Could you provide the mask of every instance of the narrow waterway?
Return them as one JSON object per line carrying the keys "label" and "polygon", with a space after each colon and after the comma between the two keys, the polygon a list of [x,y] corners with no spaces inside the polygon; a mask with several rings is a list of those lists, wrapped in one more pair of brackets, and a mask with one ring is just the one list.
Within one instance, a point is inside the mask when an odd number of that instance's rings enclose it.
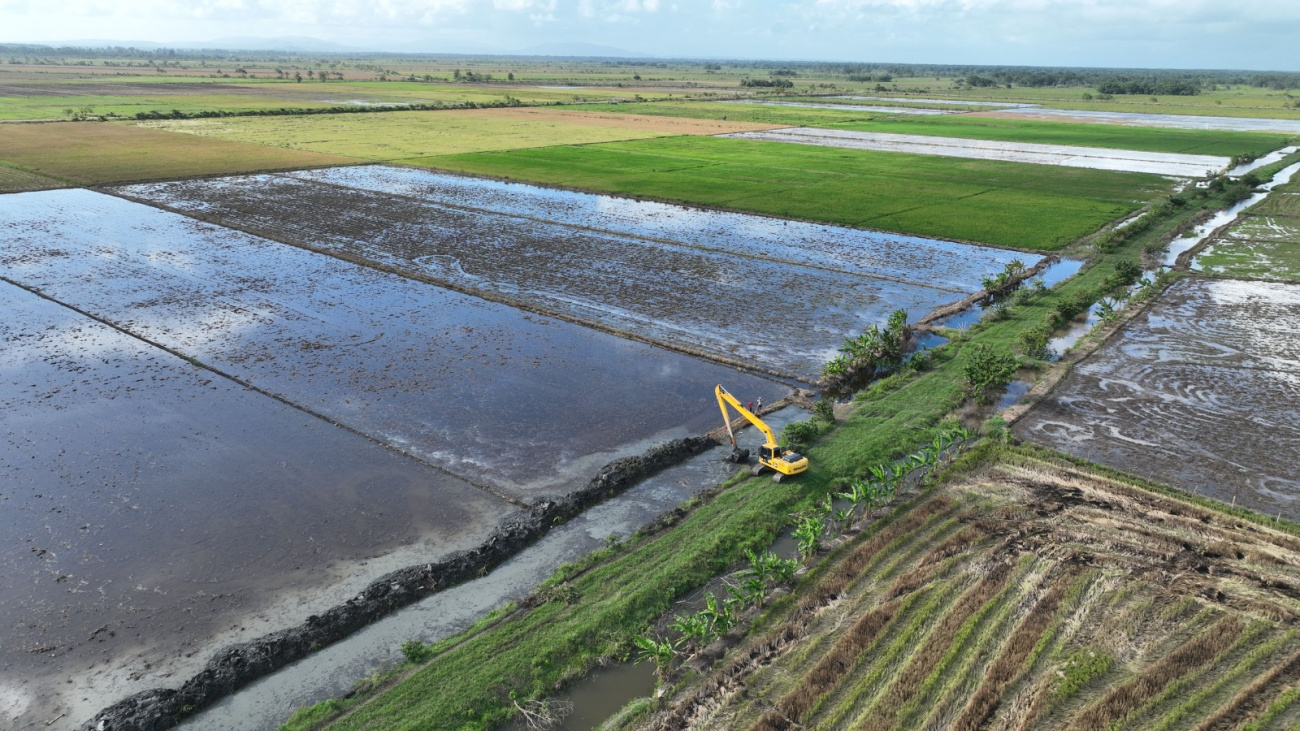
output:
{"label": "narrow waterway", "polygon": [[[482,578],[449,589],[393,614],[346,639],[247,687],[186,722],[182,728],[239,731],[258,731],[275,727],[298,708],[347,693],[357,681],[401,662],[400,644],[410,639],[433,642],[468,628],[488,612],[512,600],[521,599],[562,564],[577,559],[603,544],[608,536],[627,537],[665,511],[734,474],[736,466],[722,461],[730,446],[716,448],[646,480],[616,498],[595,507],[550,532],[546,537]],[[806,410],[789,407],[764,418],[778,432],[788,423],[809,418]],[[738,432],[742,446],[756,448],[762,437],[753,429]]]}

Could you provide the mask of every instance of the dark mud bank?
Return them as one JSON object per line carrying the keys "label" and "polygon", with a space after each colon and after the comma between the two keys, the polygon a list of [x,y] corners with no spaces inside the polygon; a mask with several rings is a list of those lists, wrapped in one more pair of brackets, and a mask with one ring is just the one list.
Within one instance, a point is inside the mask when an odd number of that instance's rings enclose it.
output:
{"label": "dark mud bank", "polygon": [[708,436],[694,436],[659,444],[642,455],[620,459],[605,466],[585,487],[555,500],[543,500],[533,507],[526,518],[503,524],[477,548],[454,553],[437,562],[408,567],[380,577],[351,600],[320,615],[314,615],[301,625],[223,649],[210,660],[205,668],[177,689],[161,688],[140,692],[103,710],[80,726],[81,731],[154,731],[173,728],[189,716],[245,686],[311,654],[318,649],[339,640],[382,617],[437,592],[481,574],[517,554],[545,534],[549,527],[572,517],[595,504],[619,494],[642,479],[716,446],[719,442]]}

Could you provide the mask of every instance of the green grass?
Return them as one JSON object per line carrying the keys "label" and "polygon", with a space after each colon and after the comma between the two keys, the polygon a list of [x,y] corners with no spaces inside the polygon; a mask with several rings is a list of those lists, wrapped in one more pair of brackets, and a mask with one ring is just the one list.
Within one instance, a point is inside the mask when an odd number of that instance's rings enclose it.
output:
{"label": "green grass", "polygon": [[896,116],[881,112],[868,112],[857,110],[848,110],[770,106],[758,104],[736,104],[712,102],[682,101],[678,102],[660,102],[589,104],[582,107],[587,110],[646,115],[747,122],[791,126],[829,126],[889,118]]}
{"label": "green grass", "polygon": [[1128,214],[1155,195],[1168,190],[1169,182],[1157,176],[989,161],[830,148],[708,137],[679,137],[667,139],[424,158],[408,161],[436,168],[712,206],[905,233],[973,241],[1039,250],[1055,250],[1116,218]]}

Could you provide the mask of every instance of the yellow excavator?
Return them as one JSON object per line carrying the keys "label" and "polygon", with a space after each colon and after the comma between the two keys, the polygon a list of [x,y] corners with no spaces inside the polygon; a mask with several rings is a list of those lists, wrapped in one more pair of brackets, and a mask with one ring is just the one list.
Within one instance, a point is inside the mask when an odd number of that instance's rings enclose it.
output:
{"label": "yellow excavator", "polygon": [[733,461],[748,461],[748,451],[738,449],[728,409],[728,404],[764,434],[767,441],[759,448],[758,463],[751,468],[753,474],[758,476],[765,468],[774,470],[773,480],[779,483],[784,477],[796,475],[805,471],[809,465],[807,458],[790,450],[782,448],[777,442],[772,431],[760,418],[743,407],[741,403],[719,384],[715,392],[733,448]]}

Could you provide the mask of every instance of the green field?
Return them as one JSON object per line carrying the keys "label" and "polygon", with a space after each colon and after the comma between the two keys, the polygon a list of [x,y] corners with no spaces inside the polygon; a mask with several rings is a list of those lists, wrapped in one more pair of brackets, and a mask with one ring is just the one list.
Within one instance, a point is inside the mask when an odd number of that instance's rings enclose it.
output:
{"label": "green field", "polygon": [[0,164],[0,193],[6,193],[52,189],[66,186],[62,182],[48,177]]}
{"label": "green field", "polygon": [[1300,193],[1276,191],[1260,204],[1250,209],[1249,214],[1195,257],[1195,264],[1207,273],[1231,277],[1246,277],[1288,281],[1300,281]]}
{"label": "green field", "polygon": [[214,138],[380,161],[389,161],[428,156],[628,140],[679,134],[713,134],[751,129],[755,126],[733,123],[589,113],[583,108],[556,107],[429,111],[412,111],[296,116],[253,117],[142,122],[139,126]]}
{"label": "green field", "polygon": [[96,184],[334,165],[356,162],[350,158],[227,141],[108,123],[79,122],[4,125],[0,130],[0,163],[33,173],[82,184]]}
{"label": "green field", "polygon": [[811,126],[826,127],[896,117],[887,113],[847,110],[725,103],[706,101],[691,101],[669,102],[656,102],[595,104],[584,105],[583,109],[634,114],[736,121],[789,126]]}
{"label": "green field", "polygon": [[736,139],[679,137],[657,140],[425,158],[409,162],[448,170],[719,207],[898,232],[1042,250],[1054,250],[1141,206],[1146,200],[1169,190],[1169,182],[1157,176],[1035,165],[817,147]]}

